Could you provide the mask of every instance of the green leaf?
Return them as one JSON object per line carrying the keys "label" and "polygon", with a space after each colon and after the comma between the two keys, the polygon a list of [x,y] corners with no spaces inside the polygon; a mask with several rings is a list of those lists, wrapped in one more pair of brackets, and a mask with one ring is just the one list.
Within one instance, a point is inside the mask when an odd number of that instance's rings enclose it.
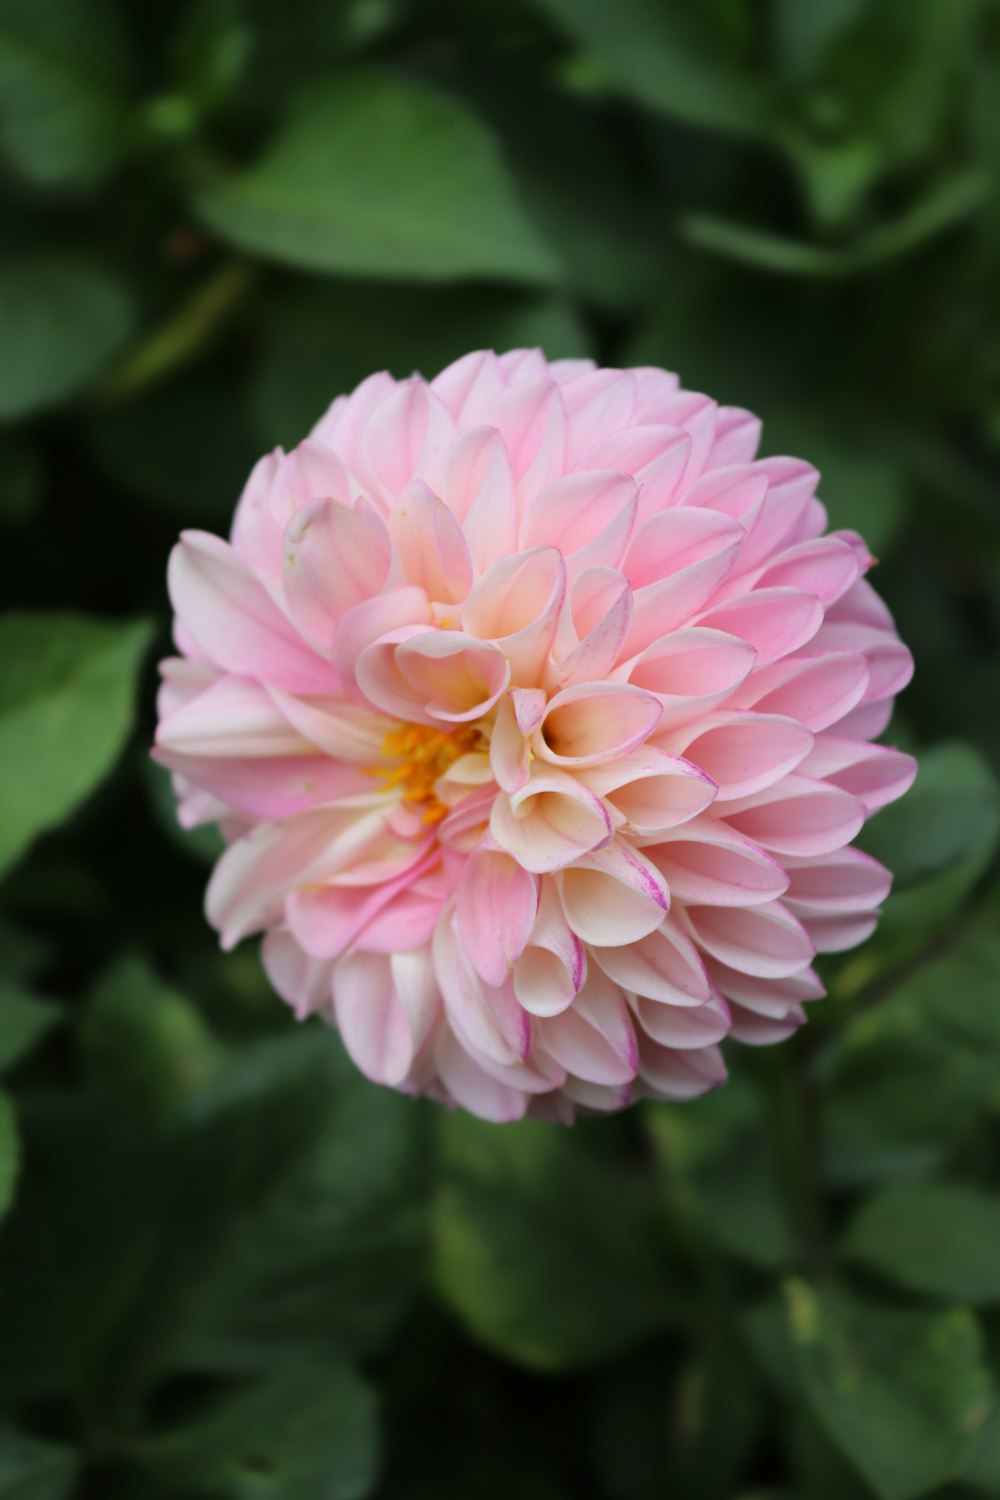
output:
{"label": "green leaf", "polygon": [[0,871],[10,866],[40,833],[62,821],[86,798],[111,768],[131,727],[136,675],[151,632],[145,622],[113,623],[69,613],[10,613],[0,623]]}
{"label": "green leaf", "polygon": [[475,276],[548,283],[556,274],[555,261],[525,216],[490,134],[460,101],[390,74],[355,72],[310,89],[299,100],[272,143],[255,165],[202,187],[195,195],[195,210],[205,225],[227,242],[279,263],[315,271],[444,280]]}
{"label": "green leaf", "polygon": [[981,754],[971,745],[954,743],[937,746],[920,757],[917,779],[907,797],[880,812],[866,827],[862,841],[864,849],[892,869],[897,887],[909,887],[952,866],[980,846],[991,850],[1000,838],[1000,787]]}
{"label": "green leaf", "polygon": [[79,1463],[78,1454],[71,1447],[38,1439],[8,1425],[0,1428],[0,1500],[68,1500],[76,1479]]}
{"label": "green leaf", "polygon": [[24,175],[42,184],[90,185],[104,176],[130,145],[130,126],[125,97],[126,59],[122,48],[123,28],[118,17],[100,0],[0,0],[0,145],[14,166]]}
{"label": "green leaf", "polygon": [[[313,1028],[296,1040],[321,1088],[318,1117],[289,1142],[289,1158],[265,1191],[234,1198],[226,1221],[220,1221],[220,1250],[202,1269],[198,1299],[185,1307],[187,1323],[172,1341],[168,1356],[172,1367],[211,1370],[265,1370],[308,1352],[320,1359],[345,1350],[367,1356],[381,1347],[413,1299],[425,1254],[429,1121],[419,1105],[362,1078],[332,1036]],[[281,1101],[263,1097],[258,1120],[242,1123],[239,1113],[227,1127],[223,1116],[206,1130],[193,1121],[190,1148],[194,1159],[223,1169],[234,1133],[252,1128],[273,1132],[271,1117]]]}
{"label": "green leaf", "polygon": [[621,90],[638,102],[688,123],[740,135],[759,133],[765,120],[767,101],[759,80],[744,63],[736,46],[729,45],[717,13],[719,8],[676,0],[666,5],[657,0],[618,0],[613,8],[600,0],[535,0],[535,5],[607,69]]}
{"label": "green leaf", "polygon": [[560,298],[507,290],[457,287],[426,287],[415,299],[411,288],[356,282],[298,288],[263,309],[262,328],[264,350],[251,396],[265,440],[290,446],[300,441],[337,395],[351,390],[374,369],[385,368],[401,379],[419,370],[427,379],[473,347],[503,349],[540,345],[550,359],[587,354],[587,337],[571,305]]}
{"label": "green leaf", "polygon": [[0,979],[0,1071],[10,1067],[28,1053],[61,1018],[63,1009],[53,1002],[37,998],[4,979]]}
{"label": "green leaf", "polygon": [[695,247],[771,273],[818,278],[845,276],[872,270],[921,246],[924,242],[949,229],[989,202],[993,186],[987,175],[975,168],[963,174],[951,174],[895,221],[881,226],[844,248],[811,243],[707,213],[693,213],[682,216],[679,227],[683,237]]}
{"label": "green leaf", "polygon": [[649,1192],[589,1151],[579,1126],[572,1136],[529,1121],[499,1129],[460,1113],[441,1121],[445,1165],[434,1208],[435,1282],[440,1295],[480,1340],[510,1358],[535,1369],[556,1370],[587,1365],[616,1355],[649,1337],[666,1319],[671,1298],[670,1282],[660,1258]]}
{"label": "green leaf", "polygon": [[725,1087],[679,1108],[666,1105],[646,1106],[645,1120],[661,1160],[672,1214],[688,1214],[705,1234],[730,1253],[763,1267],[786,1266],[795,1256],[795,1244],[779,1188],[768,1132],[765,1103],[745,1079],[734,1075]]}
{"label": "green leaf", "polygon": [[134,1109],[137,1097],[148,1110],[169,1109],[209,1082],[222,1067],[226,1053],[189,1000],[166,983],[142,956],[123,954],[102,975],[89,994],[79,1025],[80,1046],[89,1077],[110,1095],[118,1094],[123,1111]]}
{"label": "green leaf", "polygon": [[918,1312],[873,1304],[835,1287],[815,1287],[796,1280],[788,1284],[783,1321],[754,1313],[750,1324],[753,1338],[790,1394],[804,1390],[821,1425],[883,1500],[914,1500],[963,1473],[974,1454],[990,1410],[990,1384],[976,1324],[967,1310]]}
{"label": "green leaf", "polygon": [[372,1491],[377,1472],[377,1419],[373,1393],[347,1365],[332,1361],[282,1371],[271,1378],[222,1399],[201,1416],[147,1444],[139,1454],[140,1465],[159,1483],[172,1490],[243,1500],[361,1500]]}
{"label": "green leaf", "polygon": [[1000,1201],[979,1189],[952,1182],[900,1184],[866,1203],[851,1223],[841,1248],[848,1256],[913,1290],[973,1304],[1000,1302]]}
{"label": "green leaf", "polygon": [[19,1162],[19,1140],[13,1106],[6,1095],[0,1091],[0,1216],[4,1213],[12,1200]]}
{"label": "green leaf", "polygon": [[5,353],[0,369],[0,419],[17,418],[58,403],[77,393],[101,372],[126,341],[133,323],[133,311],[129,297],[116,279],[107,271],[76,255],[48,253],[27,260],[0,262],[0,345]]}

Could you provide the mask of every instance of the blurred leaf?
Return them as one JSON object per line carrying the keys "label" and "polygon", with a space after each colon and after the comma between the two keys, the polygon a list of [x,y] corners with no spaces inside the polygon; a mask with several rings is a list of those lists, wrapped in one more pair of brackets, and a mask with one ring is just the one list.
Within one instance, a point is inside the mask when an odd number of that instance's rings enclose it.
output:
{"label": "blurred leaf", "polygon": [[54,1002],[41,999],[27,993],[8,981],[0,978],[0,1071],[10,1067],[28,1053],[62,1017],[62,1008]]}
{"label": "blurred leaf", "polygon": [[659,1253],[648,1194],[589,1152],[579,1128],[572,1136],[529,1121],[498,1129],[466,1115],[454,1114],[440,1121],[445,1161],[435,1204],[435,1282],[440,1295],[482,1341],[513,1360],[543,1371],[593,1364],[637,1345],[664,1324],[670,1309],[670,1283]]}
{"label": "blurred leaf", "polygon": [[88,416],[86,436],[100,464],[126,492],[148,501],[183,525],[225,529],[244,483],[260,451],[247,415],[245,386],[227,369],[209,365],[188,373],[137,397]]}
{"label": "blurred leaf", "polygon": [[0,1216],[4,1213],[11,1201],[18,1170],[20,1156],[17,1130],[13,1107],[6,1094],[0,1091]]}
{"label": "blurred leaf", "polygon": [[917,779],[907,797],[880,812],[865,828],[861,846],[891,869],[898,888],[908,887],[957,863],[974,848],[992,849],[1000,838],[1000,787],[982,756],[971,746],[957,743],[938,745],[921,756]]}
{"label": "blurred leaf", "polygon": [[226,241],[280,263],[316,271],[443,280],[477,276],[546,283],[556,277],[556,263],[524,215],[490,134],[460,102],[445,95],[391,74],[355,72],[311,89],[299,99],[273,142],[253,166],[198,189],[194,207],[204,223]]}
{"label": "blurred leaf", "polygon": [[131,727],[136,673],[150,636],[146,622],[114,623],[68,613],[10,613],[0,623],[0,871],[14,862],[38,834],[63,820],[94,788],[109,771]]}
{"label": "blurred leaf", "polygon": [[264,350],[252,394],[263,440],[289,447],[301,441],[337,395],[351,390],[374,369],[386,368],[400,379],[418,371],[428,378],[473,347],[509,348],[542,345],[550,359],[586,354],[587,338],[570,304],[557,298],[504,291],[427,287],[415,301],[412,289],[401,286],[338,282],[296,291],[263,309]]}
{"label": "blurred leaf", "polygon": [[0,374],[0,418],[19,417],[57,403],[75,394],[103,369],[127,339],[133,320],[133,309],[121,284],[107,271],[76,255],[49,253],[28,260],[0,263],[0,342],[5,352]]}
{"label": "blurred leaf", "polygon": [[677,1211],[689,1213],[705,1234],[732,1254],[763,1267],[781,1267],[794,1258],[795,1244],[777,1181],[763,1100],[745,1079],[735,1076],[723,1088],[681,1107],[653,1104],[645,1109],[645,1121],[664,1165],[664,1175]]}
{"label": "blurred leaf", "polygon": [[773,0],[770,8],[775,36],[782,61],[793,75],[800,76],[814,72],[822,62],[830,46],[869,6],[871,0],[813,0],[804,6],[799,0]]}
{"label": "blurred leaf", "polygon": [[0,144],[17,171],[40,183],[88,186],[104,176],[126,151],[131,139],[125,92],[127,66],[120,18],[99,0],[0,0]]}
{"label": "blurred leaf", "polygon": [[163,981],[143,956],[122,953],[97,981],[82,1012],[79,1029],[80,1044],[89,1077],[110,1095],[117,1094],[126,1112],[140,1099],[145,1111],[171,1107],[211,1080],[223,1065],[225,1053],[192,1004]]}
{"label": "blurred leaf", "polygon": [[168,54],[171,83],[182,97],[192,101],[200,111],[209,110],[227,98],[235,88],[246,68],[252,48],[253,34],[246,20],[241,0],[189,0],[182,11],[171,39]]}
{"label": "blurred leaf", "polygon": [[976,1304],[1000,1302],[1000,1201],[979,1189],[953,1182],[901,1184],[868,1201],[853,1220],[842,1245],[843,1253],[911,1289],[944,1298]]}
{"label": "blurred leaf", "polygon": [[79,1465],[78,1454],[70,1447],[38,1439],[8,1426],[0,1428],[0,1500],[68,1500],[74,1485]]}
{"label": "blurred leaf", "polygon": [[810,243],[705,213],[687,214],[680,219],[679,231],[692,245],[768,272],[794,276],[835,277],[870,271],[921,246],[924,242],[955,225],[988,202],[992,189],[990,179],[976,168],[961,174],[950,174],[896,221],[880,226],[853,244],[841,248]]}
{"label": "blurred leaf", "polygon": [[42,466],[35,451],[9,433],[0,431],[0,521],[8,525],[21,525],[33,518],[42,501],[43,475]]}
{"label": "blurred leaf", "polygon": [[990,1386],[975,1322],[967,1311],[909,1311],[865,1301],[836,1287],[814,1287],[798,1280],[788,1284],[783,1318],[765,1306],[754,1311],[749,1326],[756,1350],[790,1395],[804,1390],[822,1426],[869,1482],[881,1500],[911,1500],[962,1474],[971,1460],[990,1410]]}
{"label": "blurred leaf", "polygon": [[[233,1204],[228,1222],[221,1223],[225,1247],[202,1273],[197,1302],[187,1307],[188,1327],[178,1331],[169,1355],[172,1365],[203,1369],[266,1370],[308,1352],[319,1358],[344,1350],[367,1355],[380,1347],[410,1303],[422,1270],[426,1247],[427,1123],[417,1104],[361,1078],[332,1036],[312,1028],[297,1044],[311,1049],[323,1086],[322,1112],[311,1129],[295,1139],[286,1165],[267,1193]],[[197,1130],[190,1138],[195,1159],[210,1164],[212,1150],[225,1151],[229,1128],[216,1141]],[[266,1129],[271,1102],[261,1100],[260,1129]]]}
{"label": "blurred leaf", "polygon": [[347,1365],[329,1361],[285,1370],[217,1402],[213,1409],[147,1444],[140,1456],[142,1467],[160,1484],[192,1494],[253,1500],[360,1500],[371,1492],[377,1474],[377,1432],[375,1403],[371,1391]]}
{"label": "blurred leaf", "polygon": [[729,46],[711,6],[676,0],[668,5],[655,0],[618,0],[613,9],[599,0],[534,0],[535,5],[601,62],[624,92],[640,103],[695,125],[740,134],[758,133],[766,117],[767,101],[759,80],[743,61],[736,46]]}

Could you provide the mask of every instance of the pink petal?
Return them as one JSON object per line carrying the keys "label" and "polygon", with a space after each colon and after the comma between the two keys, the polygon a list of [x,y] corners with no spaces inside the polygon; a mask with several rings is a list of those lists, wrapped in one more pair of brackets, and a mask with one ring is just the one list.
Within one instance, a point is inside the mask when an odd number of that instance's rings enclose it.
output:
{"label": "pink petal", "polygon": [[583,945],[567,924],[554,882],[543,878],[537,915],[529,940],[514,969],[514,990],[519,1003],[531,1014],[541,1017],[555,1015],[566,1009],[580,990],[588,970]]}
{"label": "pink petal", "polygon": [[718,803],[745,798],[783,780],[809,753],[813,744],[812,732],[794,720],[747,711],[738,712],[716,711],[705,715],[704,719],[663,737],[663,743],[694,764],[716,783]]}
{"label": "pink petal", "polygon": [[813,750],[799,768],[801,774],[826,781],[860,799],[869,815],[903,795],[914,782],[918,766],[912,756],[890,747],[821,735],[817,738]]}
{"label": "pink petal", "polygon": [[445,459],[441,496],[462,526],[472,557],[480,570],[516,551],[519,517],[510,458],[500,433],[492,426],[466,432],[455,441]]}
{"label": "pink petal", "polygon": [[432,718],[452,722],[470,721],[479,718],[491,709],[505,689],[510,678],[510,665],[499,647],[456,631],[432,631],[410,636],[395,648],[395,663],[401,676]]}
{"label": "pink petal", "polygon": [[548,544],[557,546],[567,558],[572,577],[587,567],[598,565],[617,567],[625,552],[634,522],[637,502],[635,481],[629,476],[608,471],[585,471],[565,475],[540,493],[529,507],[520,528],[519,545],[522,549]]}
{"label": "pink petal", "polygon": [[701,1005],[681,1007],[642,997],[635,1001],[634,1009],[644,1033],[662,1046],[684,1050],[699,1049],[720,1042],[731,1029],[730,1008],[720,996],[712,996]]}
{"label": "pink petal", "polygon": [[690,906],[686,912],[687,922],[699,946],[730,967],[764,978],[780,978],[797,973],[811,963],[815,950],[804,928],[779,901],[758,906],[720,908],[704,906]]}
{"label": "pink petal", "polygon": [[693,944],[671,918],[654,933],[635,943],[622,947],[611,947],[594,950],[593,956],[607,975],[626,990],[670,1005],[693,1006],[704,1004],[715,992],[702,960]]}
{"label": "pink petal", "polygon": [[522,1090],[506,1085],[480,1067],[451,1032],[443,1030],[435,1045],[435,1059],[440,1077],[454,1102],[478,1117],[497,1123],[507,1123],[523,1118],[530,1097]]}
{"label": "pink petal", "polygon": [[617,839],[598,852],[581,857],[574,866],[563,871],[558,878],[562,905],[569,927],[583,942],[606,946],[619,946],[643,938],[660,926],[669,908],[669,893],[660,872],[643,854]]}
{"label": "pink petal", "polygon": [[542,772],[533,770],[528,782],[514,794],[498,794],[494,802],[490,822],[490,830],[498,846],[511,854],[526,870],[542,874],[562,868],[589,852],[609,842],[613,834],[610,818],[600,799],[568,774],[553,767]]}
{"label": "pink petal", "polygon": [[709,1046],[696,1050],[677,1050],[664,1047],[643,1034],[640,1038],[640,1055],[639,1074],[651,1097],[664,1100],[683,1101],[697,1097],[725,1082],[728,1073],[717,1046]]}
{"label": "pink petal", "polygon": [[511,680],[515,685],[532,686],[536,684],[555,636],[558,615],[565,597],[566,584],[565,565],[557,548],[547,546],[505,557],[493,564],[477,582],[462,610],[463,628],[481,640],[495,642],[509,659]]}
{"label": "pink petal", "polygon": [[456,896],[456,931],[468,959],[487,984],[498,987],[504,983],[511,969],[524,950],[534,925],[538,903],[537,881],[508,855],[499,851],[479,850],[466,861]]}
{"label": "pink petal", "polygon": [[758,590],[743,597],[714,606],[699,616],[697,623],[741,637],[752,645],[761,664],[781,658],[800,648],[816,635],[823,620],[823,606],[814,595],[792,589],[775,588]]}
{"label": "pink petal", "polygon": [[868,686],[869,676],[867,664],[860,654],[846,653],[785,659],[758,670],[734,696],[733,705],[770,714],[782,715],[796,720],[815,732],[825,729],[842,718],[861,700]]}
{"label": "pink petal", "polygon": [[313,1013],[329,1008],[332,1004],[332,966],[308,956],[287,929],[279,927],[271,930],[264,939],[261,950],[263,964],[269,981],[278,994],[291,1006],[300,1020]]}
{"label": "pink petal", "polygon": [[217,680],[169,714],[163,714],[156,735],[156,745],[171,752],[204,756],[239,757],[260,757],[310,755],[314,748],[284,717],[263,686],[249,679],[227,677]]}
{"label": "pink petal", "polygon": [[620,1086],[629,1082],[635,1077],[637,1066],[637,1050],[633,1024],[620,990],[599,973],[590,978],[571,1008],[538,1024],[540,1041],[545,1050],[573,1075],[586,1081],[601,1085]]}
{"label": "pink petal", "polygon": [[726,808],[726,820],[740,833],[774,854],[810,856],[827,854],[841,848],[856,836],[865,819],[864,805],[857,799],[829,784],[793,774],[776,785],[733,803]]}
{"label": "pink petal", "polygon": [[717,817],[698,817],[677,830],[667,834],[657,846],[647,851],[648,856],[662,873],[672,896],[686,902],[718,906],[756,905],[779,898],[789,887],[789,877],[779,864],[750,841],[737,834]]}
{"label": "pink petal", "polygon": [[171,555],[168,571],[170,597],[182,625],[206,656],[227,671],[270,681],[290,691],[323,693],[334,687],[334,676],[328,663],[312,651],[273,602],[260,580],[245,567],[228,544],[204,532],[186,531]]}
{"label": "pink petal", "polygon": [[717,630],[690,628],[671,633],[647,646],[627,668],[630,683],[657,695],[662,705],[664,725],[681,723],[724,701],[746,681],[755,664],[755,651],[745,641]]}
{"label": "pink petal", "polygon": [[392,545],[384,525],[372,508],[363,504],[352,510],[334,500],[318,499],[297,511],[290,521],[284,537],[284,590],[289,610],[302,631],[326,649],[331,647],[338,620],[350,609],[380,592],[388,573]]}
{"label": "pink petal", "polygon": [[609,764],[588,769],[580,773],[581,781],[605,799],[624,822],[623,831],[644,839],[656,839],[667,830],[686,822],[709,806],[716,796],[716,784],[691,762],[648,744]]}
{"label": "pink petal", "polygon": [[660,704],[654,696],[634,686],[598,682],[566,688],[551,700],[541,724],[535,749],[540,759],[568,767],[586,767],[618,759],[639,747],[655,729],[661,714]]}
{"label": "pink petal", "polygon": [[360,1070],[375,1082],[397,1087],[410,1071],[415,1053],[414,1040],[405,1010],[396,992],[390,960],[387,956],[360,952],[344,955],[333,970],[334,1009],[338,1028],[347,1051]]}
{"label": "pink petal", "polygon": [[391,515],[390,530],[397,557],[408,581],[424,590],[429,599],[449,603],[459,603],[466,597],[473,583],[473,563],[463,531],[451,510],[423,483],[418,482],[405,487]]}

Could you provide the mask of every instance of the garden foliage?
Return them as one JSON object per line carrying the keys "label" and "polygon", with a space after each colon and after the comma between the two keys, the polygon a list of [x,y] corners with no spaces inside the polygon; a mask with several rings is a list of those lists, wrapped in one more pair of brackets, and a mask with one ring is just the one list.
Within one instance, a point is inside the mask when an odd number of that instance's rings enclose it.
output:
{"label": "garden foliage", "polygon": [[[0,623],[0,1205],[0,1500],[364,1500],[492,1500],[917,1500],[1000,1496],[1000,151],[1000,6],[989,0],[459,0],[0,0],[0,571],[8,612]],[[169,646],[163,565],[180,526],[223,530],[256,454],[300,439],[333,396],[377,368],[429,374],[468,348],[522,346],[679,370],[686,384],[764,415],[764,449],[814,460],[833,526],[857,527],[881,559],[875,578],[918,662],[889,737],[921,758],[916,788],[866,830],[865,843],[897,876],[878,935],[823,970],[831,993],[792,1042],[766,1053],[731,1047],[729,1086],[689,1106],[644,1105],[613,1121],[495,1127],[365,1084],[319,1022],[297,1027],[264,982],[253,942],[222,958],[200,910],[213,836],[179,832],[165,775],[148,761],[155,659]]]}

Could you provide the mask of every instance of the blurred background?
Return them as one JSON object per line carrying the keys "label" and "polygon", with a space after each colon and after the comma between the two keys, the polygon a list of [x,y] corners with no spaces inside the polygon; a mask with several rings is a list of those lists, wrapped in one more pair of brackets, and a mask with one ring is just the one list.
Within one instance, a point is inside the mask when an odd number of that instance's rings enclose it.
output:
{"label": "blurred background", "polygon": [[[992,0],[544,0],[0,0],[0,574],[7,613],[0,622],[0,1206],[0,1500],[364,1500],[967,1500],[1000,1495],[1000,790],[1000,5]],[[264,983],[254,942],[223,959],[200,911],[214,842],[177,831],[166,781],[148,759],[156,660],[168,647],[165,558],[181,526],[225,530],[243,479],[261,450],[297,443],[332,398],[375,369],[429,374],[471,347],[527,345],[613,364],[662,363],[692,387],[763,414],[765,449],[815,461],[833,525],[859,528],[881,560],[876,578],[918,663],[889,737],[921,755],[916,789],[870,825],[866,843],[897,875],[878,936],[823,970],[831,992],[793,1043],[762,1053],[730,1048],[731,1084],[696,1104],[643,1106],[614,1121],[492,1127],[368,1086],[318,1022],[298,1028]]]}

